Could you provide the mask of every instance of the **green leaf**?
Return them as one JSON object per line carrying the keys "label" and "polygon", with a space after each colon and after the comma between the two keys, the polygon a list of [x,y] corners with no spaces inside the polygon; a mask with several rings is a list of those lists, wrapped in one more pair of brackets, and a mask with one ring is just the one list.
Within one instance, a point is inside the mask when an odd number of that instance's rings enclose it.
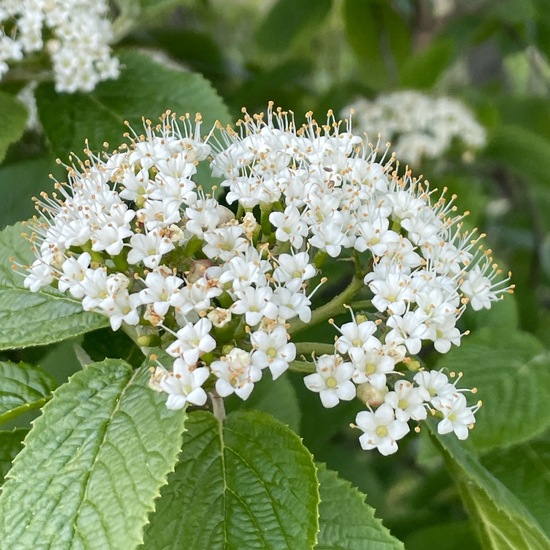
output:
{"label": "green leaf", "polygon": [[539,341],[529,333],[488,327],[470,336],[465,337],[460,347],[454,348],[440,359],[436,367],[464,373],[463,379],[459,382],[458,387],[476,387],[478,391],[475,397],[483,400],[483,405],[476,415],[476,426],[470,433],[470,440],[478,450],[486,451],[495,447],[511,445],[528,439],[540,433],[550,425],[550,417],[547,413],[547,404],[550,400],[550,356]]}
{"label": "green leaf", "polygon": [[91,94],[57,94],[51,84],[44,83],[37,88],[36,95],[40,119],[55,154],[65,159],[72,152],[81,152],[87,139],[92,150],[101,150],[105,141],[115,148],[123,141],[122,135],[127,131],[124,121],[128,121],[138,133],[143,126],[142,117],[156,121],[168,108],[179,115],[190,113],[192,117],[198,112],[202,113],[204,122],[203,129],[207,133],[217,118],[226,124],[229,120],[229,114],[223,102],[209,83],[201,75],[168,68],[154,61],[147,55],[133,51],[125,51],[119,55],[123,69],[118,79],[101,82]]}
{"label": "green leaf", "polygon": [[550,134],[550,99],[547,97],[538,97],[530,95],[521,96],[508,94],[493,100],[493,104],[497,109],[503,124],[508,125],[521,127],[529,131],[537,134],[546,140]]}
{"label": "green leaf", "polygon": [[409,87],[417,89],[429,89],[435,84],[441,75],[449,65],[453,57],[455,50],[454,42],[448,38],[444,38],[433,42],[425,49],[408,58],[404,63],[400,72],[400,82],[403,87]]}
{"label": "green leaf", "polygon": [[319,517],[320,529],[316,550],[349,550],[366,548],[373,550],[405,549],[403,543],[391,535],[388,529],[382,525],[381,521],[374,516],[374,509],[365,503],[365,495],[355,488],[347,481],[340,479],[337,473],[326,469],[325,465],[318,465],[318,476],[320,484],[320,492],[321,502],[319,506]]}
{"label": "green leaf", "polygon": [[0,92],[0,120],[2,120],[2,132],[0,132],[0,162],[4,159],[9,146],[20,139],[24,132],[28,116],[27,111],[22,103],[12,96],[4,92]]}
{"label": "green leaf", "polygon": [[476,330],[488,327],[492,327],[514,331],[519,325],[519,319],[518,302],[515,294],[505,296],[505,299],[495,302],[489,310],[485,309],[478,311],[474,311],[468,308],[461,319],[465,326],[470,330]]}
{"label": "green leaf", "polygon": [[0,431],[0,485],[12,466],[12,463],[14,459],[23,447],[23,440],[29,430],[22,428],[17,428],[10,431]]}
{"label": "green leaf", "polygon": [[35,548],[39,546],[58,549],[89,548],[130,549],[142,542],[142,530],[167,475],[173,468],[180,448],[185,414],[181,411],[168,411],[163,398],[148,387],[149,370],[145,367],[136,371],[122,361],[108,360],[90,366],[72,377],[68,383],[58,389],[35,423],[25,442],[25,447],[15,460],[0,497],[0,539],[6,548]]}
{"label": "green leaf", "polygon": [[[451,436],[439,436],[433,435],[444,457],[448,467],[458,487],[464,503],[471,517],[483,550],[547,550],[550,546],[550,540],[542,530],[539,524],[526,507],[497,479],[493,476],[470,454],[466,450],[457,439]],[[434,434],[433,424],[429,423],[430,428]]]}
{"label": "green leaf", "polygon": [[290,43],[303,31],[314,27],[320,24],[330,11],[332,4],[332,0],[317,0],[313,3],[309,0],[278,0],[271,9],[257,31],[256,38],[259,45],[266,50],[281,53],[286,51]]}
{"label": "green leaf", "polygon": [[287,425],[298,434],[300,429],[301,414],[298,399],[294,387],[290,381],[286,373],[275,381],[273,381],[269,375],[265,375],[259,382],[255,384],[254,390],[250,397],[245,401],[241,400],[236,396],[231,396],[226,399],[226,411],[229,412],[240,409],[244,409],[248,410],[253,409],[262,411],[272,415],[278,420]]}
{"label": "green leaf", "polygon": [[0,361],[0,424],[23,413],[40,407],[45,404],[51,393],[57,385],[54,379],[39,367],[23,363],[16,364],[11,362]]}
{"label": "green leaf", "polygon": [[182,453],[174,474],[170,478],[145,534],[145,549],[150,550],[161,549],[212,550],[234,548],[247,548],[308,550],[314,546],[317,530],[318,483],[312,457],[294,432],[265,413],[250,411],[233,412],[221,426],[215,417],[207,412],[199,411],[189,415]]}
{"label": "green leaf", "polygon": [[482,462],[485,467],[518,497],[538,521],[549,537],[550,535],[550,516],[548,512],[548,504],[550,500],[550,437],[547,436],[538,440],[528,442],[503,450],[496,450],[483,457]]}
{"label": "green leaf", "polygon": [[350,45],[359,59],[365,81],[375,89],[381,89],[397,79],[397,70],[401,64],[405,62],[410,53],[410,33],[407,26],[398,13],[394,11],[388,3],[382,0],[345,0],[343,6],[343,12],[346,34]]}
{"label": "green leaf", "polygon": [[43,157],[6,164],[0,167],[0,193],[2,193],[2,201],[0,201],[0,230],[6,226],[32,217],[37,212],[31,197],[36,196],[41,192],[53,190],[53,183],[47,175],[52,172],[54,167],[50,159]]}
{"label": "green leaf", "polygon": [[489,160],[496,161],[503,164],[514,173],[536,185],[550,187],[550,173],[547,168],[547,162],[550,157],[550,140],[546,139],[532,131],[519,126],[511,125],[501,125],[495,130],[488,143],[485,150],[485,155]]}
{"label": "green leaf", "polygon": [[21,224],[16,224],[0,232],[0,349],[10,349],[49,344],[109,325],[107,317],[94,313],[83,311],[80,302],[53,289],[44,289],[36,293],[31,292],[23,287],[24,276],[12,269],[13,260],[19,265],[30,265],[35,259],[30,243],[20,235],[30,230]]}
{"label": "green leaf", "polygon": [[469,550],[482,550],[477,541],[470,521],[463,521],[459,522],[450,522],[441,524],[433,525],[417,530],[405,539],[406,550],[424,550],[432,548],[437,548],[437,550],[463,550],[466,548]]}

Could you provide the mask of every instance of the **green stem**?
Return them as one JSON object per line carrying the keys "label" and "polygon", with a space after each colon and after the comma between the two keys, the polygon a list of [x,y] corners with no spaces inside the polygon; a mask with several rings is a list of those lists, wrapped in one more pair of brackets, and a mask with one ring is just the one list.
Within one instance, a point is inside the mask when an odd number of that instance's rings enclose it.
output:
{"label": "green stem", "polygon": [[114,264],[118,271],[123,273],[127,273],[129,268],[129,265],[127,261],[127,253],[123,248],[123,251],[118,255],[111,258]]}
{"label": "green stem", "polygon": [[344,304],[350,304],[353,298],[364,286],[363,279],[356,276],[355,275],[347,288],[340,294],[327,303],[313,311],[311,319],[309,323],[305,323],[298,319],[292,320],[289,324],[288,333],[292,335],[329,319],[342,312]]}
{"label": "green stem", "polygon": [[260,221],[262,233],[264,237],[269,237],[272,233],[272,228],[271,223],[269,220],[269,216],[272,210],[270,205],[262,203],[260,206],[260,213],[261,211]]}
{"label": "green stem", "polygon": [[310,374],[316,372],[316,368],[314,363],[305,361],[294,361],[290,363],[289,370],[300,373],[306,374]]}
{"label": "green stem", "polygon": [[334,354],[334,345],[332,344],[321,343],[311,342],[295,342],[296,350],[298,355],[303,355],[310,356],[313,354],[317,355],[330,354],[330,355]]}
{"label": "green stem", "polygon": [[33,410],[40,409],[44,405],[51,399],[51,395],[39,399],[31,403],[27,403],[9,410],[4,413],[0,415],[0,423],[4,423],[25,413]]}

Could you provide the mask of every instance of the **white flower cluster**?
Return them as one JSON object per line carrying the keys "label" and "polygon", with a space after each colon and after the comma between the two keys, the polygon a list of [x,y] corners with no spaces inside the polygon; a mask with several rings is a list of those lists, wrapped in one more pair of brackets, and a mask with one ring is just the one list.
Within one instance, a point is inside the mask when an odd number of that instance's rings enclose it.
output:
{"label": "white flower cluster", "polygon": [[9,70],[9,63],[21,61],[25,57],[45,50],[50,57],[53,68],[56,90],[61,92],[92,91],[100,81],[119,77],[119,60],[111,56],[111,49],[109,45],[113,38],[112,26],[108,16],[109,9],[107,0],[4,0],[0,6],[0,79]]}
{"label": "white flower cluster", "polygon": [[371,101],[361,98],[344,108],[345,113],[354,112],[354,125],[357,131],[364,132],[374,135],[380,134],[382,140],[391,142],[399,160],[412,166],[418,166],[422,159],[437,159],[446,153],[455,141],[466,152],[471,153],[485,145],[486,139],[486,132],[466,106],[458,100],[448,97],[434,97],[415,91],[398,91],[383,95]]}
{"label": "white flower cluster", "polygon": [[[461,216],[454,216],[454,205],[408,175],[403,178],[391,172],[391,162],[377,161],[376,151],[329,116],[327,125],[319,126],[308,113],[306,125],[296,130],[292,116],[269,106],[267,117],[246,115],[238,130],[218,128],[205,139],[200,138],[200,116],[192,123],[188,116],[178,121],[168,112],[156,128],[147,122],[144,135],[134,137],[129,145],[102,159],[89,153],[87,161],[69,168],[68,183],[56,185],[61,196],[43,196],[37,206],[47,215],[35,220],[32,236],[37,257],[24,282],[32,292],[51,284],[81,300],[84,309],[108,315],[113,329],[136,326],[141,345],[158,345],[174,359],[171,371],[159,365],[152,377],[151,387],[168,394],[168,408],[205,404],[209,389],[224,397],[233,393],[246,400],[266,368],[275,380],[295,361],[301,345],[290,341],[293,333],[308,325],[325,322],[350,304],[359,314],[341,327],[332,353],[315,358],[305,382],[327,408],[355,397],[358,388],[369,387],[383,396],[383,405],[356,418],[365,448],[377,447],[383,453],[394,452],[407,422],[425,419],[427,408],[441,415],[440,432],[453,431],[462,438],[474,421],[474,410],[442,373],[417,373],[412,382],[400,378],[424,345],[431,344],[442,354],[461,341],[456,322],[469,304],[474,310],[488,307],[510,288],[498,278],[499,270],[471,234],[461,234]],[[312,296],[325,281],[324,268],[332,257],[354,266],[356,272],[345,291],[321,306],[312,307]],[[197,165],[210,162],[213,176],[221,176],[226,206],[197,184]]]}

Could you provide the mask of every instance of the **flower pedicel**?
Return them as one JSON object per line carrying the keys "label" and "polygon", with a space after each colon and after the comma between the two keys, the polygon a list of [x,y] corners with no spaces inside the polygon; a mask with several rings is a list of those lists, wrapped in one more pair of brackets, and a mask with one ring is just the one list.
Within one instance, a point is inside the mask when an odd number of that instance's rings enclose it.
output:
{"label": "flower pedicel", "polygon": [[[158,365],[151,378],[152,389],[168,394],[168,408],[205,404],[208,391],[223,397],[233,393],[246,400],[267,369],[275,380],[289,368],[310,372],[303,381],[310,390],[318,392],[325,408],[361,395],[369,408],[356,417],[362,447],[388,454],[397,451],[397,441],[410,430],[409,423],[425,419],[429,411],[441,419],[437,431],[466,438],[480,403],[472,406],[443,372],[418,370],[415,357],[427,344],[444,354],[463,337],[456,324],[466,308],[485,309],[511,288],[480,243],[483,236],[462,231],[462,219],[449,199],[407,173],[399,176],[393,161],[351,130],[351,121],[337,122],[329,111],[326,125],[318,125],[308,112],[305,125],[297,128],[292,114],[269,107],[266,115],[244,116],[235,129],[218,127],[201,138],[201,119],[165,114],[157,126],[146,120],[144,135],[133,134],[129,144],[101,157],[86,151],[87,159],[68,167],[68,183],[56,184],[57,194],[36,201],[43,215],[33,221],[31,239],[37,257],[25,277],[25,286],[34,292],[50,284],[82,301],[83,309],[108,315],[112,329],[125,328],[141,346],[161,346],[174,361]],[[305,327],[329,322],[339,333],[333,345],[293,342],[293,336]],[[331,299],[313,298],[320,287],[329,283],[327,265],[341,261],[343,274],[350,271],[346,288]],[[203,189],[197,166],[209,164],[212,176],[222,179],[220,199]],[[352,319],[338,328],[331,318],[348,308]]]}

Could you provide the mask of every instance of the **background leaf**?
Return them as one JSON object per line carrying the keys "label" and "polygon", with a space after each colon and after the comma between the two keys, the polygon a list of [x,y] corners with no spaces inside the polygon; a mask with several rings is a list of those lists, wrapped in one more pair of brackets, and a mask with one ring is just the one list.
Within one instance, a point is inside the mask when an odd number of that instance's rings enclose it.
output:
{"label": "background leaf", "polygon": [[46,546],[59,549],[80,547],[128,550],[141,542],[141,530],[154,506],[154,500],[173,467],[180,448],[185,414],[181,411],[168,411],[163,398],[148,387],[149,370],[145,367],[136,371],[122,361],[108,360],[90,366],[72,377],[69,382],[57,390],[26,439],[24,449],[17,458],[5,484],[0,499],[0,539],[5,548]]}
{"label": "background leaf", "polygon": [[0,191],[2,195],[2,201],[0,201],[0,230],[6,226],[29,218],[37,213],[31,197],[38,196],[40,192],[53,190],[53,183],[47,175],[55,169],[52,160],[46,157],[37,158],[1,165],[0,170]]}
{"label": "background leaf", "polygon": [[350,550],[366,548],[370,550],[381,550],[404,549],[404,544],[391,535],[387,528],[383,526],[381,521],[374,516],[374,509],[365,503],[365,496],[361,493],[348,482],[339,478],[337,473],[326,469],[325,465],[318,465],[318,476],[320,484],[320,492],[321,502],[319,506],[320,528],[316,550]]}
{"label": "background leaf", "polygon": [[454,348],[437,362],[437,367],[464,374],[461,385],[478,388],[477,398],[483,400],[483,405],[476,415],[476,426],[470,433],[470,441],[479,450],[487,450],[524,441],[536,435],[550,425],[550,418],[547,413],[547,404],[550,400],[550,356],[539,341],[530,334],[520,332],[487,327],[464,339],[460,347]]}
{"label": "background leaf", "polygon": [[390,82],[397,81],[398,67],[407,58],[410,51],[410,33],[408,27],[398,14],[386,2],[379,0],[345,0],[343,6],[343,16],[348,42],[358,58],[365,82],[377,90],[387,87]]}
{"label": "background leaf", "polygon": [[265,49],[275,52],[284,52],[298,35],[306,29],[310,29],[320,24],[330,11],[332,4],[332,0],[317,0],[313,3],[309,0],[278,0],[273,6],[257,31],[256,35],[258,44]]}
{"label": "background leaf", "polygon": [[483,457],[482,462],[485,467],[518,497],[538,521],[550,538],[550,517],[548,513],[548,504],[550,500],[550,438],[547,434],[546,437],[531,441],[502,450],[494,451]]}
{"label": "background leaf", "polygon": [[127,130],[124,121],[128,121],[138,133],[142,127],[142,117],[149,118],[154,122],[168,109],[179,115],[190,113],[193,118],[196,112],[202,113],[204,122],[203,130],[207,133],[217,118],[223,123],[229,122],[229,114],[223,102],[211,85],[201,75],[168,68],[153,60],[148,55],[134,51],[123,51],[119,56],[123,69],[119,78],[102,82],[91,94],[57,94],[51,84],[43,84],[38,87],[36,94],[40,120],[55,154],[66,159],[71,152],[80,153],[83,149],[87,138],[92,150],[103,149],[103,142],[108,142],[111,148],[115,148],[124,141],[122,137]]}
{"label": "background leaf", "polygon": [[0,92],[0,120],[2,120],[2,130],[0,133],[0,162],[4,159],[8,148],[11,144],[17,141],[22,137],[27,121],[27,110],[21,102],[12,96],[4,92]]}
{"label": "background leaf", "polygon": [[17,364],[0,360],[0,423],[28,411],[42,406],[57,385],[54,379],[39,367],[23,363]]}
{"label": "background leaf", "polygon": [[146,532],[145,543],[147,550],[184,548],[191,550],[236,548],[293,549],[309,549],[314,545],[317,531],[318,484],[312,457],[294,432],[265,413],[246,411],[235,412],[228,416],[221,427],[213,414],[200,411],[190,413],[179,463],[165,488]]}
{"label": "background leaf", "polygon": [[36,294],[23,287],[23,276],[13,271],[11,258],[21,265],[30,265],[34,259],[30,243],[20,235],[30,230],[21,224],[17,224],[0,231],[0,350],[26,347],[52,343],[109,325],[107,317],[94,313],[83,311],[79,301],[71,298],[53,289],[44,289]]}
{"label": "background leaf", "polygon": [[23,447],[23,440],[29,430],[22,428],[18,428],[10,431],[0,431],[0,486],[2,483],[4,478],[11,467],[14,459]]}
{"label": "background leaf", "polygon": [[425,49],[407,58],[402,67],[400,73],[400,82],[401,86],[420,90],[431,88],[447,68],[454,54],[455,48],[454,42],[448,38],[434,41]]}
{"label": "background leaf", "polygon": [[[467,451],[457,439],[451,436],[439,436],[433,435],[457,484],[466,507],[472,517],[472,523],[475,527],[484,550],[543,550],[550,547],[550,540],[544,533],[536,520],[522,503],[498,480],[494,477],[471,455]],[[434,429],[432,424],[432,434]]]}

